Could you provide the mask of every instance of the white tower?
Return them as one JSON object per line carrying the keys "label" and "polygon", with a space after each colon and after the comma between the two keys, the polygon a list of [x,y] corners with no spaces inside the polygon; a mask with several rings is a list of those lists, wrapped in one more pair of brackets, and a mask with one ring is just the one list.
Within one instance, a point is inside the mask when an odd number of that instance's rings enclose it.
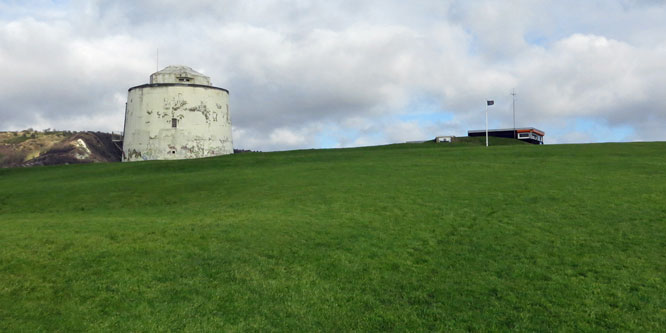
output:
{"label": "white tower", "polygon": [[185,66],[170,66],[149,76],[151,83],[129,88],[126,107],[122,161],[181,159],[199,158],[233,153],[228,90],[212,86],[209,78]]}

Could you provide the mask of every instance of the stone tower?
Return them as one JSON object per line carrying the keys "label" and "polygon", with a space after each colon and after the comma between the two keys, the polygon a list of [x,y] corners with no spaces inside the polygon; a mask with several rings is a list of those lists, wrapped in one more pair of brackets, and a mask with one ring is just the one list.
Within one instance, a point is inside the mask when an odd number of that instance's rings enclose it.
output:
{"label": "stone tower", "polygon": [[229,93],[226,89],[212,86],[210,78],[185,66],[170,66],[149,76],[151,83],[129,88],[126,107],[123,144],[123,161],[185,159],[207,157],[233,153],[230,112],[229,107]]}

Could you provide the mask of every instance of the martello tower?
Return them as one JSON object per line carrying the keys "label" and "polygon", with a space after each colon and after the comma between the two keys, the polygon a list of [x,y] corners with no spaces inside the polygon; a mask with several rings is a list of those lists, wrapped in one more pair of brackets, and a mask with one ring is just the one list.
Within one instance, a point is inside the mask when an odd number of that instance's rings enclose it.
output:
{"label": "martello tower", "polygon": [[229,111],[229,93],[226,89],[212,86],[210,78],[185,66],[170,66],[149,76],[151,83],[129,88],[126,107],[123,144],[123,161],[180,159],[199,158],[233,153],[230,112]]}

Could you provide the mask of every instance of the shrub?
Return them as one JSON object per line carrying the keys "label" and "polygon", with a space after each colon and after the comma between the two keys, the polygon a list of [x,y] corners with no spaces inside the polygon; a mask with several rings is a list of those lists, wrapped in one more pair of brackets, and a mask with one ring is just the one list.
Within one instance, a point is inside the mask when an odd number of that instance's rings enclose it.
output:
{"label": "shrub", "polygon": [[22,151],[12,151],[3,156],[3,157],[0,161],[0,165],[7,167],[19,166],[20,165],[24,162],[26,155],[26,153]]}

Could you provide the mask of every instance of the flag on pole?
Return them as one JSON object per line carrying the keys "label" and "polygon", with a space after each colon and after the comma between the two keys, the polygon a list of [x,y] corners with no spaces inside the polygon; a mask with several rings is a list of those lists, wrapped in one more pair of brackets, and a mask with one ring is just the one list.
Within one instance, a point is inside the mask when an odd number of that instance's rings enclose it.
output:
{"label": "flag on pole", "polygon": [[494,100],[487,100],[487,105],[489,106],[494,105]]}

